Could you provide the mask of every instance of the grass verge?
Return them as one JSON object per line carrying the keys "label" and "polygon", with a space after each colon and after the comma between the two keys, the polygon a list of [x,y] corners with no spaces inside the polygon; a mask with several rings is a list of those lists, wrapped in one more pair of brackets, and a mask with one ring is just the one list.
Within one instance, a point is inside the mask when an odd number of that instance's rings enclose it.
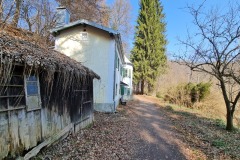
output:
{"label": "grass verge", "polygon": [[161,104],[162,107],[166,113],[166,114],[171,120],[176,127],[176,128],[180,133],[182,139],[189,145],[192,150],[200,150],[210,159],[240,159],[240,153],[239,155],[240,147],[240,133],[239,128],[232,132],[225,131],[225,121],[221,119],[216,119],[212,118],[200,110],[195,109],[191,109],[181,106],[174,105],[168,104]]}

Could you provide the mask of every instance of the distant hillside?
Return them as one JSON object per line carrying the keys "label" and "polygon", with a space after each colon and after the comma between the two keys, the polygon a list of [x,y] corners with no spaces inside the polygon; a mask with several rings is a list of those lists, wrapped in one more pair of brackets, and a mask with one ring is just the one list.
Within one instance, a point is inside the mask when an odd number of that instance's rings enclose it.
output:
{"label": "distant hillside", "polygon": [[178,64],[178,63],[169,61],[168,64],[168,69],[165,75],[163,75],[160,77],[159,77],[157,85],[158,91],[163,92],[163,93],[170,87],[175,86],[180,83],[186,83],[191,82],[195,83],[204,82],[210,82],[214,84],[212,85],[216,85],[217,81],[212,77],[205,73],[196,72],[192,72],[187,66]]}

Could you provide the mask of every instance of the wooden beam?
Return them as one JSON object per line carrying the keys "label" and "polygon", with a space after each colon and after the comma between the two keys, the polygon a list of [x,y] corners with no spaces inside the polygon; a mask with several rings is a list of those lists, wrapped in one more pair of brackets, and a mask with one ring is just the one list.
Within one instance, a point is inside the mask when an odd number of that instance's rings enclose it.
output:
{"label": "wooden beam", "polygon": [[25,106],[23,107],[19,107],[7,109],[4,109],[0,110],[0,114],[2,112],[13,111],[23,109],[27,108]]}
{"label": "wooden beam", "polygon": [[6,96],[0,96],[0,98],[10,98],[19,97],[23,97],[25,95],[8,95]]}
{"label": "wooden beam", "polygon": [[24,85],[0,85],[0,87],[24,87]]}
{"label": "wooden beam", "polygon": [[93,101],[85,101],[87,102],[83,102],[83,104],[91,103]]}
{"label": "wooden beam", "polygon": [[58,140],[65,135],[70,131],[73,129],[73,124],[71,123],[62,130],[56,134],[52,136],[45,141],[40,144],[39,145],[35,147],[24,156],[24,160],[28,160],[33,157],[37,155],[40,151],[40,150],[46,146],[49,146]]}

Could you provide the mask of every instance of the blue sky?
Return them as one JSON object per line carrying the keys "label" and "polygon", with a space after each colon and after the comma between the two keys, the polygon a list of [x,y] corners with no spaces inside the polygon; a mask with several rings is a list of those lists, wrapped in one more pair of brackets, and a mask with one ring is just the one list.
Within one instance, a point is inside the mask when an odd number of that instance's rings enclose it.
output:
{"label": "blue sky", "polygon": [[[186,8],[187,5],[195,5],[199,4],[204,1],[202,0],[161,0],[161,2],[163,6],[166,17],[165,21],[166,21],[167,25],[166,29],[167,31],[166,33],[168,42],[167,49],[167,53],[168,55],[179,52],[181,46],[177,44],[179,43],[177,39],[177,38],[184,39],[186,38],[188,29],[191,33],[195,31],[195,27],[192,23],[192,18],[187,9]],[[136,26],[136,22],[138,14],[139,7],[138,0],[129,0],[132,6],[132,25]],[[205,5],[209,7],[212,6],[218,6],[223,9],[228,1],[229,0],[207,0]],[[131,47],[132,47],[133,39],[134,35],[135,34],[131,35],[131,39],[129,41]],[[107,3],[112,3],[113,0],[107,0]]]}

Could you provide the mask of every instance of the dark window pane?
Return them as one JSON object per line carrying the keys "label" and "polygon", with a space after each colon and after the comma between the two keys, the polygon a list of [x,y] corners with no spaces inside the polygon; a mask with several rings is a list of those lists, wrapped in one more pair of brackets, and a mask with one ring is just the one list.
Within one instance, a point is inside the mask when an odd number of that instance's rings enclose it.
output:
{"label": "dark window pane", "polygon": [[9,95],[24,95],[24,91],[23,87],[8,87],[9,93]]}
{"label": "dark window pane", "polygon": [[0,96],[6,96],[7,94],[7,87],[5,87],[1,86],[0,89]]}
{"label": "dark window pane", "polygon": [[13,75],[23,75],[23,70],[24,70],[23,66],[15,66],[13,73]]}
{"label": "dark window pane", "polygon": [[37,95],[38,93],[38,89],[37,82],[27,82],[27,94],[30,95]]}
{"label": "dark window pane", "polygon": [[10,81],[10,85],[24,85],[24,83],[23,76],[12,76],[11,80]]}
{"label": "dark window pane", "polygon": [[7,109],[7,98],[0,98],[0,109]]}
{"label": "dark window pane", "polygon": [[19,101],[19,105],[26,105],[25,98],[26,97],[21,97]]}
{"label": "dark window pane", "polygon": [[9,98],[9,106],[16,107],[23,105],[25,105],[25,98],[23,97],[13,97]]}
{"label": "dark window pane", "polygon": [[124,86],[121,86],[121,95],[124,95]]}

